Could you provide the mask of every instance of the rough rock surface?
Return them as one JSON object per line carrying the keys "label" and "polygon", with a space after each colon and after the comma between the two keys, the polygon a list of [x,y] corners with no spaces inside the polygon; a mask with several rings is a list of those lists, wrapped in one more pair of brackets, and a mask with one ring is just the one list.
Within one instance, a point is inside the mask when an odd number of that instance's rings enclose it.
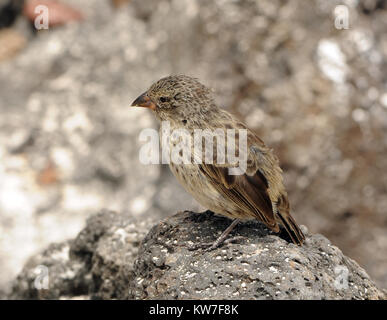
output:
{"label": "rough rock surface", "polygon": [[[126,216],[115,213],[111,211],[104,210],[89,218],[86,226],[74,240],[52,245],[42,253],[30,259],[14,282],[10,298],[19,299],[35,299],[40,298],[44,299],[99,298],[117,298],[124,295],[119,289],[126,290],[130,278],[122,278],[118,281],[112,282],[113,278],[112,274],[116,275],[121,268],[125,270],[127,275],[131,274],[138,247],[140,242],[146,234],[152,224],[151,220],[145,219],[140,222]],[[48,290],[36,290],[36,279],[41,274],[42,266],[48,268]]]}
{"label": "rough rock surface", "polygon": [[[208,212],[199,214],[187,211],[179,213],[158,223],[145,235],[152,224],[149,220],[138,221],[109,211],[103,211],[89,219],[86,227],[73,241],[52,245],[46,251],[30,260],[15,281],[11,298],[72,299],[239,299],[384,299],[386,294],[377,288],[363,269],[351,259],[345,256],[322,235],[307,235],[305,246],[299,247],[272,233],[259,222],[251,222],[240,224],[232,234],[240,237],[236,243],[230,242],[215,250],[211,251],[196,248],[195,244],[213,242],[230,221],[226,218],[216,216]],[[42,290],[36,290],[37,268],[46,266],[49,270],[48,287]]]}

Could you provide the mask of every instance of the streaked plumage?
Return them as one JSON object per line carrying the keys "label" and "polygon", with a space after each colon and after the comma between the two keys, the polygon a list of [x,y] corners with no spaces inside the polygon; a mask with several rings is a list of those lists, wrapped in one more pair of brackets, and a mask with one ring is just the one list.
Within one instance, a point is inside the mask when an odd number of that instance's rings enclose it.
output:
{"label": "streaked plumage", "polygon": [[[258,136],[230,114],[223,110],[218,108],[213,99],[210,90],[192,77],[182,76],[171,76],[161,79],[151,86],[149,90],[137,99],[133,104],[147,107],[153,110],[159,120],[170,121],[171,129],[184,128],[193,134],[195,129],[225,130],[230,129],[247,129],[247,171],[241,175],[230,175],[227,169],[235,164],[222,164],[216,163],[216,158],[213,164],[170,164],[171,171],[188,192],[200,203],[215,213],[241,220],[257,219],[263,222],[274,232],[279,232],[279,224],[283,225],[293,242],[297,244],[302,244],[305,238],[302,232],[291,215],[289,205],[287,193],[283,184],[282,172],[277,158]],[[213,148],[216,150],[216,140]]]}

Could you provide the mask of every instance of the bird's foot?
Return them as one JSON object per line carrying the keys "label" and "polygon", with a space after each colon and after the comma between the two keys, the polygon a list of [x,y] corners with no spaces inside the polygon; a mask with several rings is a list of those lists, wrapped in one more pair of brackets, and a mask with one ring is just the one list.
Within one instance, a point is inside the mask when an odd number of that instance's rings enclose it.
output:
{"label": "bird's foot", "polygon": [[244,239],[246,238],[242,236],[236,236],[234,237],[233,237],[219,241],[217,241],[221,239],[217,239],[215,242],[209,243],[201,243],[192,245],[188,247],[189,252],[190,251],[193,251],[201,249],[207,251],[211,251],[216,249],[222,246],[222,245],[226,245],[230,243],[234,243]]}
{"label": "bird's foot", "polygon": [[222,244],[224,243],[228,243],[233,242],[229,240],[233,240],[236,237],[227,239],[227,238],[230,233],[235,227],[239,222],[239,220],[235,219],[227,229],[223,231],[223,232],[215,242],[211,244],[208,243],[204,243],[192,246],[192,250],[202,249],[206,249],[209,251],[213,250],[217,248]]}

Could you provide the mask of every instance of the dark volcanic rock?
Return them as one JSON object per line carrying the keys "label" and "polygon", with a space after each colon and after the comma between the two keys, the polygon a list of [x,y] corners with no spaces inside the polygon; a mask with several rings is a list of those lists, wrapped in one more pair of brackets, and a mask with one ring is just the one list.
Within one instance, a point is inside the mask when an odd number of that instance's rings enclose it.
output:
{"label": "dark volcanic rock", "polygon": [[[101,298],[106,299],[373,299],[385,299],[385,294],[376,287],[364,270],[321,235],[307,235],[305,246],[299,247],[272,233],[259,222],[242,223],[233,231],[232,236],[239,236],[239,241],[228,243],[213,251],[195,249],[195,244],[213,242],[231,221],[207,212],[200,214],[186,211],[168,218],[156,225],[146,234],[152,224],[150,220],[139,221],[108,211],[103,211],[89,219],[86,227],[74,241],[52,245],[43,253],[31,259],[14,282],[11,298],[22,299],[79,299]],[[38,291],[36,285],[42,266],[48,270],[48,286]]]}
{"label": "dark volcanic rock", "polygon": [[93,254],[91,272],[93,276],[93,286],[90,291],[94,293],[96,298],[107,299],[125,299],[129,298],[129,293],[133,277],[133,265],[137,255],[138,249],[142,240],[153,223],[150,219],[136,221],[129,219],[122,224],[115,223],[99,241]]}
{"label": "dark volcanic rock", "polygon": [[[29,260],[22,271],[14,282],[10,298],[17,299],[61,299],[80,298],[84,299],[97,298],[121,298],[125,296],[123,291],[128,292],[128,284],[140,241],[143,239],[152,224],[149,218],[138,222],[129,217],[107,210],[103,210],[97,214],[89,218],[86,226],[73,241],[52,245],[42,253]],[[37,282],[44,285],[44,280],[40,281],[38,277],[44,275],[45,270],[48,270],[47,284],[49,289],[37,287]],[[122,274],[130,276],[126,278],[121,277]]]}
{"label": "dark volcanic rock", "polygon": [[42,253],[35,256],[29,260],[15,281],[13,287],[12,293],[10,296],[11,299],[55,299],[78,296],[87,294],[91,279],[86,263],[82,260],[74,259],[70,259],[69,253],[70,249],[70,242],[65,242],[60,244],[52,244]]}
{"label": "dark volcanic rock", "polygon": [[135,266],[136,278],[133,294],[135,298],[144,299],[281,299],[379,299],[383,297],[383,293],[377,289],[364,270],[355,262],[346,256],[326,238],[320,235],[308,235],[305,245],[301,247],[288,242],[273,234],[259,222],[250,222],[238,226],[234,234],[246,238],[239,243],[230,243],[214,251],[196,250],[189,250],[195,242],[212,242],[229,225],[229,219],[210,215],[185,212],[176,215],[160,223],[149,232],[142,245]]}

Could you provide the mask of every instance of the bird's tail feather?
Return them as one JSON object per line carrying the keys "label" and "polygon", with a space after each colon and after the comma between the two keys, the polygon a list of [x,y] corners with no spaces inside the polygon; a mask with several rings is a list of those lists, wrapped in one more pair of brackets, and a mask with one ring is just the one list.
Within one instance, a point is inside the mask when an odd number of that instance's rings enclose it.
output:
{"label": "bird's tail feather", "polygon": [[305,237],[303,233],[292,216],[289,214],[283,215],[279,212],[277,212],[277,215],[280,219],[280,221],[283,226],[287,232],[293,242],[294,243],[301,246],[305,239]]}

